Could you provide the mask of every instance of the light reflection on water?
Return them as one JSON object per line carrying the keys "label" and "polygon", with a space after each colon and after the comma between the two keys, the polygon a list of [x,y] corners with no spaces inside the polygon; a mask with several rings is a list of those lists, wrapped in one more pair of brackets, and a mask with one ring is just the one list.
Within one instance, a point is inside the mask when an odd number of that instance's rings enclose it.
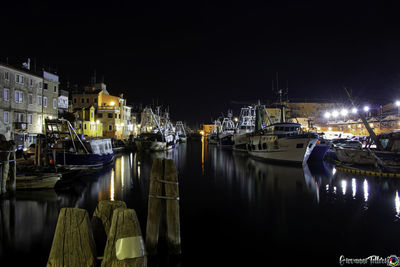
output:
{"label": "light reflection on water", "polygon": [[[211,258],[223,258],[236,252],[238,262],[247,253],[252,253],[254,261],[259,260],[256,255],[272,254],[282,256],[283,251],[302,253],[311,249],[316,257],[321,254],[329,260],[336,260],[342,254],[355,257],[370,253],[385,256],[396,253],[392,248],[396,246],[400,215],[399,180],[387,178],[356,175],[337,171],[332,165],[324,164],[296,167],[270,164],[251,159],[245,154],[210,146],[203,142],[189,142],[170,152],[148,154],[130,153],[117,158],[113,164],[89,176],[77,178],[69,189],[61,191],[19,192],[13,197],[0,200],[0,258],[2,262],[12,260],[15,265],[29,260],[30,266],[43,266],[47,260],[60,207],[74,207],[85,208],[91,216],[99,200],[105,199],[124,200],[130,208],[134,208],[138,214],[143,234],[145,234],[150,168],[154,158],[169,158],[174,160],[179,173],[182,238],[184,258],[181,266],[190,266],[198,260],[198,252],[207,247]],[[206,266],[213,266],[208,261]],[[272,243],[276,248],[270,249]]]}

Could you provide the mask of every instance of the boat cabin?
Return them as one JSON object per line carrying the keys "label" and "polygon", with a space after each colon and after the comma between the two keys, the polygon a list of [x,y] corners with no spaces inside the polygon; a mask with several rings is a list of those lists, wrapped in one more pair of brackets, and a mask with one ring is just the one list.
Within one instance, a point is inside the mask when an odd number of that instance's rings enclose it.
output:
{"label": "boat cabin", "polygon": [[265,134],[280,135],[295,135],[300,133],[301,128],[301,124],[297,123],[275,123],[277,124],[272,124],[263,129],[263,130]]}

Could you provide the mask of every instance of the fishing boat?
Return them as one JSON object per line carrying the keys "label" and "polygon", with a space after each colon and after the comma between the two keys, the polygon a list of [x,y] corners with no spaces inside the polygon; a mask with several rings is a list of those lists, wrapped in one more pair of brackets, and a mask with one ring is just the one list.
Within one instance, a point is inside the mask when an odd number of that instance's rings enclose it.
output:
{"label": "fishing boat", "polygon": [[175,128],[179,139],[178,139],[180,143],[186,143],[187,141],[187,136],[184,125],[183,125],[182,121],[177,121]]}
{"label": "fishing boat", "polygon": [[250,140],[250,133],[254,132],[255,124],[255,108],[250,106],[248,107],[242,108],[239,117],[238,125],[234,134],[233,135],[233,150],[237,151],[246,152],[247,152],[247,145],[249,144]]}
{"label": "fishing boat", "polygon": [[142,112],[140,133],[138,137],[135,141],[136,146],[139,150],[160,151],[164,151],[172,149],[176,143],[176,139],[175,135],[174,130],[170,125],[169,119],[161,116],[159,106],[157,109],[157,114],[154,114],[151,108],[147,107]]}
{"label": "fishing boat", "polygon": [[[270,161],[289,162],[299,164],[305,164],[315,146],[318,139],[318,135],[314,133],[301,132],[301,124],[297,123],[284,122],[284,117],[282,118],[280,123],[274,123],[262,129],[261,122],[261,108],[258,104],[256,114],[256,130],[250,137],[250,142],[248,146],[248,153],[253,157],[259,159]],[[280,113],[284,114],[284,110]]]}
{"label": "fishing boat", "polygon": [[220,120],[215,120],[214,123],[214,125],[210,133],[208,134],[207,138],[208,144],[213,145],[217,145],[219,142],[219,135],[221,131],[221,124]]}
{"label": "fishing boat", "polygon": [[328,151],[332,146],[332,142],[326,139],[325,139],[321,136],[320,135],[316,144],[309,157],[308,162],[314,162],[323,161]]}
{"label": "fishing boat", "polygon": [[363,148],[357,148],[337,146],[334,149],[337,157],[340,162],[345,163],[359,165],[368,165],[385,169],[389,171],[400,171],[400,133],[390,133],[386,134],[382,134],[375,137],[380,146],[375,145],[375,148],[371,148],[372,144],[376,143],[370,139],[369,143]]}
{"label": "fishing boat", "polygon": [[226,147],[232,147],[233,143],[234,145],[233,139],[233,135],[236,129],[236,125],[235,124],[232,120],[232,112],[228,112],[228,116],[223,119],[221,126],[222,131],[221,132],[218,137],[218,145]]}
{"label": "fishing boat", "polygon": [[114,159],[114,155],[110,138],[103,138],[85,139],[77,134],[69,121],[64,119],[45,119],[46,137],[46,152],[50,165],[68,170],[86,170],[88,169],[99,168],[113,161]]}
{"label": "fishing boat", "polygon": [[[337,157],[340,163],[367,166],[394,172],[400,171],[400,132],[376,135],[370,126],[368,122],[362,113],[359,113],[360,118],[369,133],[367,144],[363,147],[352,147],[336,146],[334,149]],[[356,106],[349,92],[345,89],[348,97],[354,107]]]}

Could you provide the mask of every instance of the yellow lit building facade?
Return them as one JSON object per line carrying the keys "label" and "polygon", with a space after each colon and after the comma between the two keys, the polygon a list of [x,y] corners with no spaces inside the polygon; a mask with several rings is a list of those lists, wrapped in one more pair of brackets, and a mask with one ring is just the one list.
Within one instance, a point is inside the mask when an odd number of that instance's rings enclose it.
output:
{"label": "yellow lit building facade", "polygon": [[79,134],[83,134],[89,137],[102,137],[103,135],[103,125],[100,121],[96,119],[95,114],[95,109],[92,105],[89,109],[83,108],[79,111],[79,115],[77,120],[75,121],[74,125],[75,131]]}
{"label": "yellow lit building facade", "polygon": [[126,99],[123,98],[123,95],[117,96],[110,95],[107,90],[105,84],[99,83],[92,87],[85,87],[84,92],[80,93],[72,93],[72,102],[75,108],[86,108],[93,106],[95,109],[96,122],[98,120],[102,125],[102,132],[101,136],[119,139],[128,139],[130,134],[134,133],[135,128],[131,116],[131,107],[126,105]]}

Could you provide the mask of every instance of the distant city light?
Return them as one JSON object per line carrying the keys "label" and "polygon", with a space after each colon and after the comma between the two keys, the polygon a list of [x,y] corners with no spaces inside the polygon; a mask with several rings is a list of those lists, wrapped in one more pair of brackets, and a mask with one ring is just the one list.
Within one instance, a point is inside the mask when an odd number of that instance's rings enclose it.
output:
{"label": "distant city light", "polygon": [[346,109],[342,109],[340,113],[342,116],[346,116],[348,114],[348,110]]}
{"label": "distant city light", "polygon": [[398,108],[400,105],[400,101],[398,99],[395,103],[395,104]]}
{"label": "distant city light", "polygon": [[330,112],[326,112],[324,115],[325,118],[329,119],[331,117],[331,113]]}
{"label": "distant city light", "polygon": [[339,113],[337,110],[335,110],[332,112],[332,116],[335,118],[338,117]]}
{"label": "distant city light", "polygon": [[353,108],[352,111],[353,114],[357,113],[357,108]]}
{"label": "distant city light", "polygon": [[364,106],[363,110],[366,112],[368,112],[369,111],[369,107],[368,106]]}

